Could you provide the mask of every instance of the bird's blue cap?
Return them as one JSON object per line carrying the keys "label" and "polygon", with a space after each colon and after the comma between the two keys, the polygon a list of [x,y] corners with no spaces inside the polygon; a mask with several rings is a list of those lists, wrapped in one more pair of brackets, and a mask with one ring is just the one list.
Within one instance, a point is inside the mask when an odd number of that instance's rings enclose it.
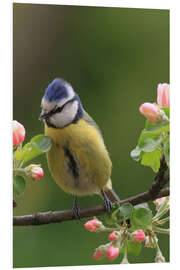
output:
{"label": "bird's blue cap", "polygon": [[66,98],[68,97],[68,93],[67,89],[70,85],[66,82],[63,80],[59,78],[56,78],[49,84],[45,92],[44,97],[50,102],[52,102],[57,101],[61,99]]}

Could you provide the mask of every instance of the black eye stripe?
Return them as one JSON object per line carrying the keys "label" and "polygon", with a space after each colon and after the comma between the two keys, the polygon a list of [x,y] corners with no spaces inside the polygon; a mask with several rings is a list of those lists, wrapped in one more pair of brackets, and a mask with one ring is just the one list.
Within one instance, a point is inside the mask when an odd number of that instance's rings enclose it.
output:
{"label": "black eye stripe", "polygon": [[49,117],[57,113],[60,113],[63,109],[65,106],[66,105],[69,103],[74,101],[76,99],[74,98],[70,100],[65,103],[60,107],[55,106],[48,114]]}
{"label": "black eye stripe", "polygon": [[51,112],[53,114],[60,112],[63,110],[65,103],[63,106],[54,108]]}
{"label": "black eye stripe", "polygon": [[55,114],[61,112],[63,109],[65,104],[61,107],[56,107],[51,110],[48,114],[48,117],[50,117]]}

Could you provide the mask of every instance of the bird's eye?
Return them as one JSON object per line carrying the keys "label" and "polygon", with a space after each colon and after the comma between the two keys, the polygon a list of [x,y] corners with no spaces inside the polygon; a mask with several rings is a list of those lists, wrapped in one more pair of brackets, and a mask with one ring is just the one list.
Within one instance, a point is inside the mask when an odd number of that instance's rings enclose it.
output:
{"label": "bird's eye", "polygon": [[50,116],[56,113],[61,111],[63,108],[62,107],[58,107],[57,105],[49,112],[49,116]]}
{"label": "bird's eye", "polygon": [[57,106],[59,105],[55,105],[53,109],[51,110],[49,114],[50,116],[56,113],[60,113],[64,108],[67,104],[73,102],[73,98],[72,100],[70,100],[65,103],[60,107]]}

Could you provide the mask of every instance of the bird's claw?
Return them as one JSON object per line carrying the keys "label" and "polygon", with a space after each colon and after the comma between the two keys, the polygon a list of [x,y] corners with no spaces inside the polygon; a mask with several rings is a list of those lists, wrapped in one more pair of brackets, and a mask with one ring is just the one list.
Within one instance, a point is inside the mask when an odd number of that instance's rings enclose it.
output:
{"label": "bird's claw", "polygon": [[81,221],[80,216],[80,210],[77,203],[77,196],[75,196],[74,201],[73,207],[72,210],[74,214],[75,218],[77,221]]}
{"label": "bird's claw", "polygon": [[108,199],[105,199],[104,202],[104,206],[105,208],[108,213],[109,215],[111,211],[113,206],[112,202]]}

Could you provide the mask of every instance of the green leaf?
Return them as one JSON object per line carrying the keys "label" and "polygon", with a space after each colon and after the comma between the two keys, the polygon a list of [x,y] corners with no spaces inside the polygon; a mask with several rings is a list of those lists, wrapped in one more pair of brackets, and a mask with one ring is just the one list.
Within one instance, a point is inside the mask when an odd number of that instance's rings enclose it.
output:
{"label": "green leaf", "polygon": [[159,136],[161,135],[155,133],[149,132],[148,131],[144,129],[142,132],[138,142],[139,150],[146,152],[151,152],[153,151],[158,147],[162,140],[162,136]]}
{"label": "green leaf", "polygon": [[152,214],[151,210],[148,209],[143,207],[144,208],[139,208],[134,210],[132,214],[131,219],[130,218],[132,229],[135,230],[141,229],[143,230],[152,229]]}
{"label": "green leaf", "polygon": [[147,152],[143,154],[141,162],[142,165],[149,166],[153,169],[154,172],[158,172],[158,171],[160,167],[160,161],[161,155],[161,151],[157,149],[156,149],[152,152]]}
{"label": "green leaf", "polygon": [[134,209],[143,208],[149,209],[150,210],[148,203],[141,203],[139,204],[134,206]]}
{"label": "green leaf", "polygon": [[50,150],[51,146],[51,139],[49,137],[42,134],[40,135],[38,135],[32,138],[30,142],[35,144],[38,149],[45,153],[46,152]]}
{"label": "green leaf", "polygon": [[111,215],[112,221],[113,223],[118,221],[117,220],[117,219],[121,221],[125,220],[129,218],[130,218],[131,214],[133,210],[133,206],[129,203],[126,203],[121,206],[119,206],[119,204],[115,207],[110,215]]}
{"label": "green leaf", "polygon": [[130,152],[130,156],[136,161],[139,161],[140,157],[141,149],[140,151],[138,144],[135,149],[134,149]]}
{"label": "green leaf", "polygon": [[170,117],[170,107],[162,107],[161,110],[163,110],[168,118]]}
{"label": "green leaf", "polygon": [[161,141],[161,138],[159,138],[156,140],[154,140],[150,138],[146,138],[143,142],[142,146],[140,148],[142,151],[147,152],[151,152],[155,150],[157,148]]}
{"label": "green leaf", "polygon": [[159,134],[163,132],[168,132],[169,130],[169,122],[165,121],[158,123],[154,124],[156,123],[152,123],[147,120],[146,121],[145,127],[147,131],[158,135]]}
{"label": "green leaf", "polygon": [[169,168],[170,168],[170,148],[169,139],[164,145],[164,153],[166,162]]}
{"label": "green leaf", "polygon": [[40,155],[50,150],[51,146],[51,142],[50,138],[42,134],[43,135],[38,135],[32,138],[30,142],[24,145],[25,146],[21,149],[17,149],[19,150],[15,151],[14,155],[17,160],[21,162],[27,162]]}
{"label": "green leaf", "polygon": [[130,253],[135,254],[133,255],[138,256],[140,254],[141,248],[142,247],[141,243],[136,242],[132,241],[128,241],[127,248],[127,252]]}
{"label": "green leaf", "polygon": [[[130,253],[136,255],[134,256],[138,256],[140,253],[142,246],[142,244],[138,242],[135,242],[131,240],[130,239],[127,243],[127,253]],[[125,247],[121,248],[120,253],[124,253],[124,248]]]}
{"label": "green leaf", "polygon": [[112,214],[106,213],[105,212],[104,219],[105,223],[106,223],[110,225],[112,225],[117,222],[117,221],[116,217],[111,215]]}
{"label": "green leaf", "polygon": [[119,210],[120,206],[119,203],[115,202],[112,209],[110,213],[106,213],[104,217],[104,219],[106,223],[111,225],[117,222],[116,214]]}
{"label": "green leaf", "polygon": [[130,218],[133,210],[133,208],[132,204],[128,203],[125,203],[121,206],[120,206],[118,214],[118,217],[125,219],[126,219]]}
{"label": "green leaf", "polygon": [[13,182],[13,194],[17,196],[21,195],[24,191],[25,190],[26,182],[24,178],[24,177],[17,175],[19,176],[15,176]]}

